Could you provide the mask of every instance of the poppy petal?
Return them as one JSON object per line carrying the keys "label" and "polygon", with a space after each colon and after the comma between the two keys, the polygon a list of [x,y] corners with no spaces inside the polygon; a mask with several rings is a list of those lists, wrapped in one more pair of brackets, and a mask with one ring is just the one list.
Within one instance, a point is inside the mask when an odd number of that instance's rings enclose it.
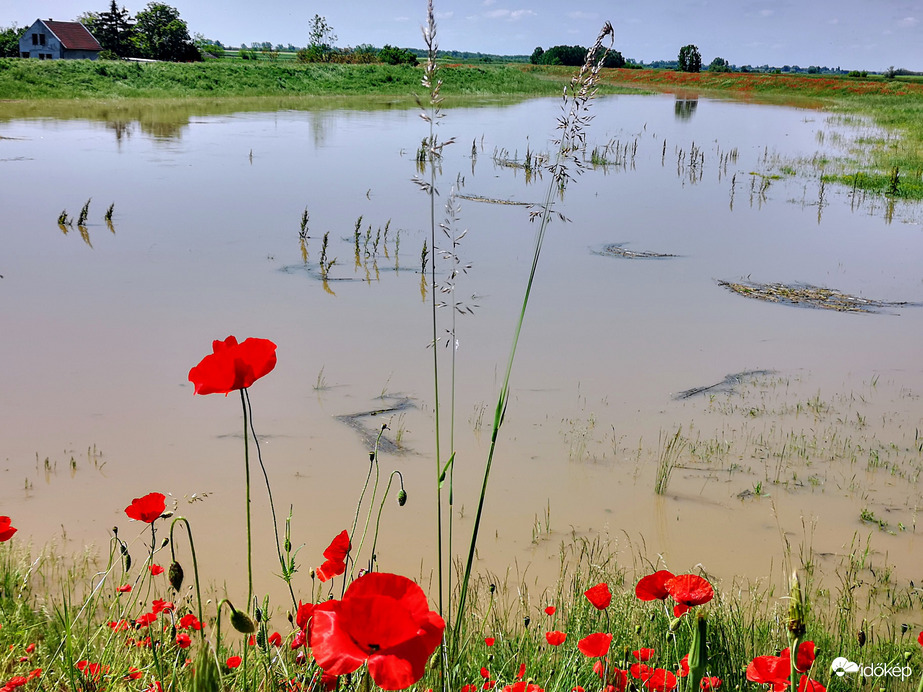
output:
{"label": "poppy petal", "polygon": [[636,596],[639,600],[645,601],[660,600],[664,600],[669,594],[665,586],[665,582],[675,577],[672,573],[666,570],[660,570],[639,580],[635,590]]}
{"label": "poppy petal", "polygon": [[612,599],[612,595],[607,584],[603,582],[585,591],[584,594],[594,607],[599,610],[603,610],[609,606]]}
{"label": "poppy petal", "polygon": [[578,649],[588,658],[599,657],[607,655],[609,650],[612,639],[612,635],[603,633],[594,633],[585,637],[578,642]]}

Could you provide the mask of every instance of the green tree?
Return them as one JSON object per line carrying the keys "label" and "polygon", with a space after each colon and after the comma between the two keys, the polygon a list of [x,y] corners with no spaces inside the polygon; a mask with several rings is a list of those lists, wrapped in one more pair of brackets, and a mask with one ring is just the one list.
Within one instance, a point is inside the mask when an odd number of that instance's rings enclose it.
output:
{"label": "green tree", "polygon": [[134,41],[137,49],[141,56],[158,60],[171,61],[188,61],[201,60],[201,54],[191,40],[186,22],[181,19],[177,8],[158,2],[150,2],[136,17]]}
{"label": "green tree", "polygon": [[299,51],[299,60],[310,62],[327,61],[333,51],[333,46],[337,40],[332,28],[327,22],[325,17],[316,14],[308,23],[309,29],[309,45],[303,53]]}
{"label": "green tree", "polygon": [[9,27],[0,27],[0,57],[19,57],[19,41],[21,37],[26,32],[27,27],[18,28],[15,22]]}
{"label": "green tree", "polygon": [[530,64],[541,64],[541,59],[544,53],[543,47],[538,46],[534,50],[530,58]]}
{"label": "green tree", "polygon": [[708,66],[708,71],[713,72],[729,72],[730,68],[728,62],[724,59],[716,56]]}
{"label": "green tree", "polygon": [[134,25],[128,12],[124,7],[120,11],[115,0],[111,0],[109,11],[98,13],[92,13],[88,15],[86,25],[104,50],[110,51],[120,57],[130,57],[134,51],[134,45],[132,38],[134,31]]}
{"label": "green tree", "polygon": [[697,47],[693,43],[680,48],[678,59],[678,65],[680,70],[686,72],[694,72],[696,73],[701,71],[702,62],[701,55]]}
{"label": "green tree", "polygon": [[394,47],[387,44],[378,52],[378,59],[382,62],[393,65],[405,64],[412,65],[417,65],[417,57],[410,51]]}

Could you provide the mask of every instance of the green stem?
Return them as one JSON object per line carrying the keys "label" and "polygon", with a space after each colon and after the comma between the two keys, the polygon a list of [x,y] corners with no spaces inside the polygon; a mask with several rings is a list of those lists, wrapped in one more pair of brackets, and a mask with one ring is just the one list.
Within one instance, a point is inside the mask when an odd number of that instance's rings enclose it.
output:
{"label": "green stem", "polygon": [[201,625],[200,634],[203,640],[205,636],[202,603],[196,553],[190,525],[186,517],[178,516],[171,522],[170,533],[171,557],[173,562],[176,562],[175,557],[173,535],[173,530],[176,523],[181,521],[185,526],[190,543],[190,549],[193,562],[194,577],[197,601],[198,618]]}
{"label": "green stem", "polygon": [[282,577],[288,586],[295,610],[297,610],[297,601],[291,583],[291,576],[287,569],[286,563],[282,555],[282,551],[279,536],[276,516],[271,488],[267,472],[261,456],[261,451],[258,438],[253,425],[252,407],[250,403],[248,390],[245,388],[241,390],[245,395],[247,409],[249,416],[250,428],[256,449],[258,460],[264,479],[268,495],[272,519],[274,534],[278,557],[282,571]]}
{"label": "green stem", "polygon": [[[397,475],[401,480],[401,487],[403,490],[403,478],[401,472],[396,470],[391,473],[379,507],[376,523],[371,552],[372,560],[374,560],[376,553],[377,540],[379,534],[380,524],[383,508],[387,498],[394,476]],[[370,568],[372,567],[370,559]]]}
{"label": "green stem", "polygon": [[245,460],[246,513],[247,541],[247,557],[248,585],[247,610],[251,607],[253,592],[252,551],[251,520],[250,495],[250,474],[249,455],[248,432],[248,418],[244,387],[241,390],[241,400],[243,412],[243,429]]}
{"label": "green stem", "polygon": [[[387,426],[382,424],[376,439],[375,448],[371,455],[373,465],[375,472],[375,476],[369,508],[362,535],[355,553],[357,556],[361,554],[361,550],[367,534],[373,509],[378,487],[380,474],[380,469],[378,459],[378,455],[380,440],[383,433]],[[374,558],[374,554],[370,558],[370,567]],[[355,568],[355,560],[353,564]]]}

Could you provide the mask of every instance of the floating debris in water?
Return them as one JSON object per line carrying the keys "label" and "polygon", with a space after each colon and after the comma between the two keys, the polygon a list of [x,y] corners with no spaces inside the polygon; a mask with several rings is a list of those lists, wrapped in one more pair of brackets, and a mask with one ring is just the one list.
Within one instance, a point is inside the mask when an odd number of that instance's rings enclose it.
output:
{"label": "floating debris in water", "polygon": [[678,255],[646,251],[636,251],[625,248],[623,244],[611,244],[606,246],[600,251],[595,251],[594,254],[617,257],[628,259],[661,259],[678,257]]}
{"label": "floating debris in water", "polygon": [[468,195],[456,194],[456,197],[462,199],[470,201],[497,204],[506,205],[527,206],[531,206],[533,203],[517,201],[492,198],[476,195]]}
{"label": "floating debris in water", "polygon": [[920,307],[921,303],[902,301],[891,302],[868,299],[854,296],[832,289],[803,284],[762,283],[754,282],[731,282],[718,280],[718,284],[736,293],[745,297],[795,306],[851,312],[876,313],[887,312],[883,308],[900,307]]}
{"label": "floating debris in water", "polygon": [[722,381],[711,385],[696,387],[682,391],[674,395],[674,400],[680,400],[687,399],[700,394],[730,393],[739,385],[748,380],[775,374],[774,370],[750,370],[726,375]]}

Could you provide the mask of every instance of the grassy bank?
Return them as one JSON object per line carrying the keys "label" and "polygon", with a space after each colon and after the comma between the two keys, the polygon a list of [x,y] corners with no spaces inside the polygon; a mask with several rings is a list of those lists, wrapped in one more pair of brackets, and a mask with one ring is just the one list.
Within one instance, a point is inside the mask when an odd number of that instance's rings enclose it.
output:
{"label": "grassy bank", "polygon": [[[0,546],[0,683],[16,680],[24,690],[176,690],[261,689],[296,690],[371,689],[363,675],[322,678],[305,640],[306,614],[289,603],[262,603],[253,634],[239,631],[225,612],[221,625],[215,605],[223,594],[202,593],[209,601],[200,606],[189,580],[176,590],[164,569],[171,558],[142,544],[149,532],[121,544],[113,540],[109,557],[95,560],[84,554],[65,565],[52,545],[34,555],[12,544]],[[465,628],[465,642],[454,661],[456,676],[470,692],[505,688],[523,680],[550,692],[582,690],[688,690],[681,663],[693,644],[697,610],[707,619],[706,672],[728,690],[766,689],[748,681],[748,668],[756,657],[774,656],[789,645],[790,598],[787,590],[777,593],[761,584],[739,583],[718,586],[712,599],[677,619],[670,602],[637,597],[638,574],[651,574],[653,567],[619,565],[605,544],[578,539],[561,547],[561,573],[557,583],[538,593],[502,577],[482,576],[472,588],[473,603]],[[841,587],[830,590],[815,588],[809,570],[802,570],[806,640],[814,643],[816,654],[810,677],[831,690],[868,689],[855,674],[839,679],[830,670],[834,658],[900,667],[907,677],[881,676],[874,689],[914,690],[923,669],[919,627],[892,624],[897,599],[912,610],[914,596],[899,595],[878,577],[869,584],[861,553],[844,559]],[[311,579],[297,597],[306,604],[340,597],[339,579],[324,585]],[[612,636],[607,655],[589,656],[578,643],[599,635]],[[437,665],[431,664],[416,689],[440,689]],[[603,583],[612,600],[601,603],[584,592]],[[645,672],[666,671],[662,687],[646,683]],[[212,683],[201,680],[208,651],[214,664]],[[602,686],[598,669],[606,665],[613,689]],[[190,573],[183,545],[176,555]]]}
{"label": "grassy bank", "polygon": [[[136,63],[112,61],[43,61],[0,58],[0,99],[101,99],[250,97],[304,95],[406,95],[421,91],[422,69],[407,66],[373,65],[303,64],[276,62],[211,61],[193,64],[159,63]],[[556,95],[560,93],[560,84],[508,66],[472,67],[445,68],[442,77],[444,81],[443,93],[470,96],[499,95]]]}

